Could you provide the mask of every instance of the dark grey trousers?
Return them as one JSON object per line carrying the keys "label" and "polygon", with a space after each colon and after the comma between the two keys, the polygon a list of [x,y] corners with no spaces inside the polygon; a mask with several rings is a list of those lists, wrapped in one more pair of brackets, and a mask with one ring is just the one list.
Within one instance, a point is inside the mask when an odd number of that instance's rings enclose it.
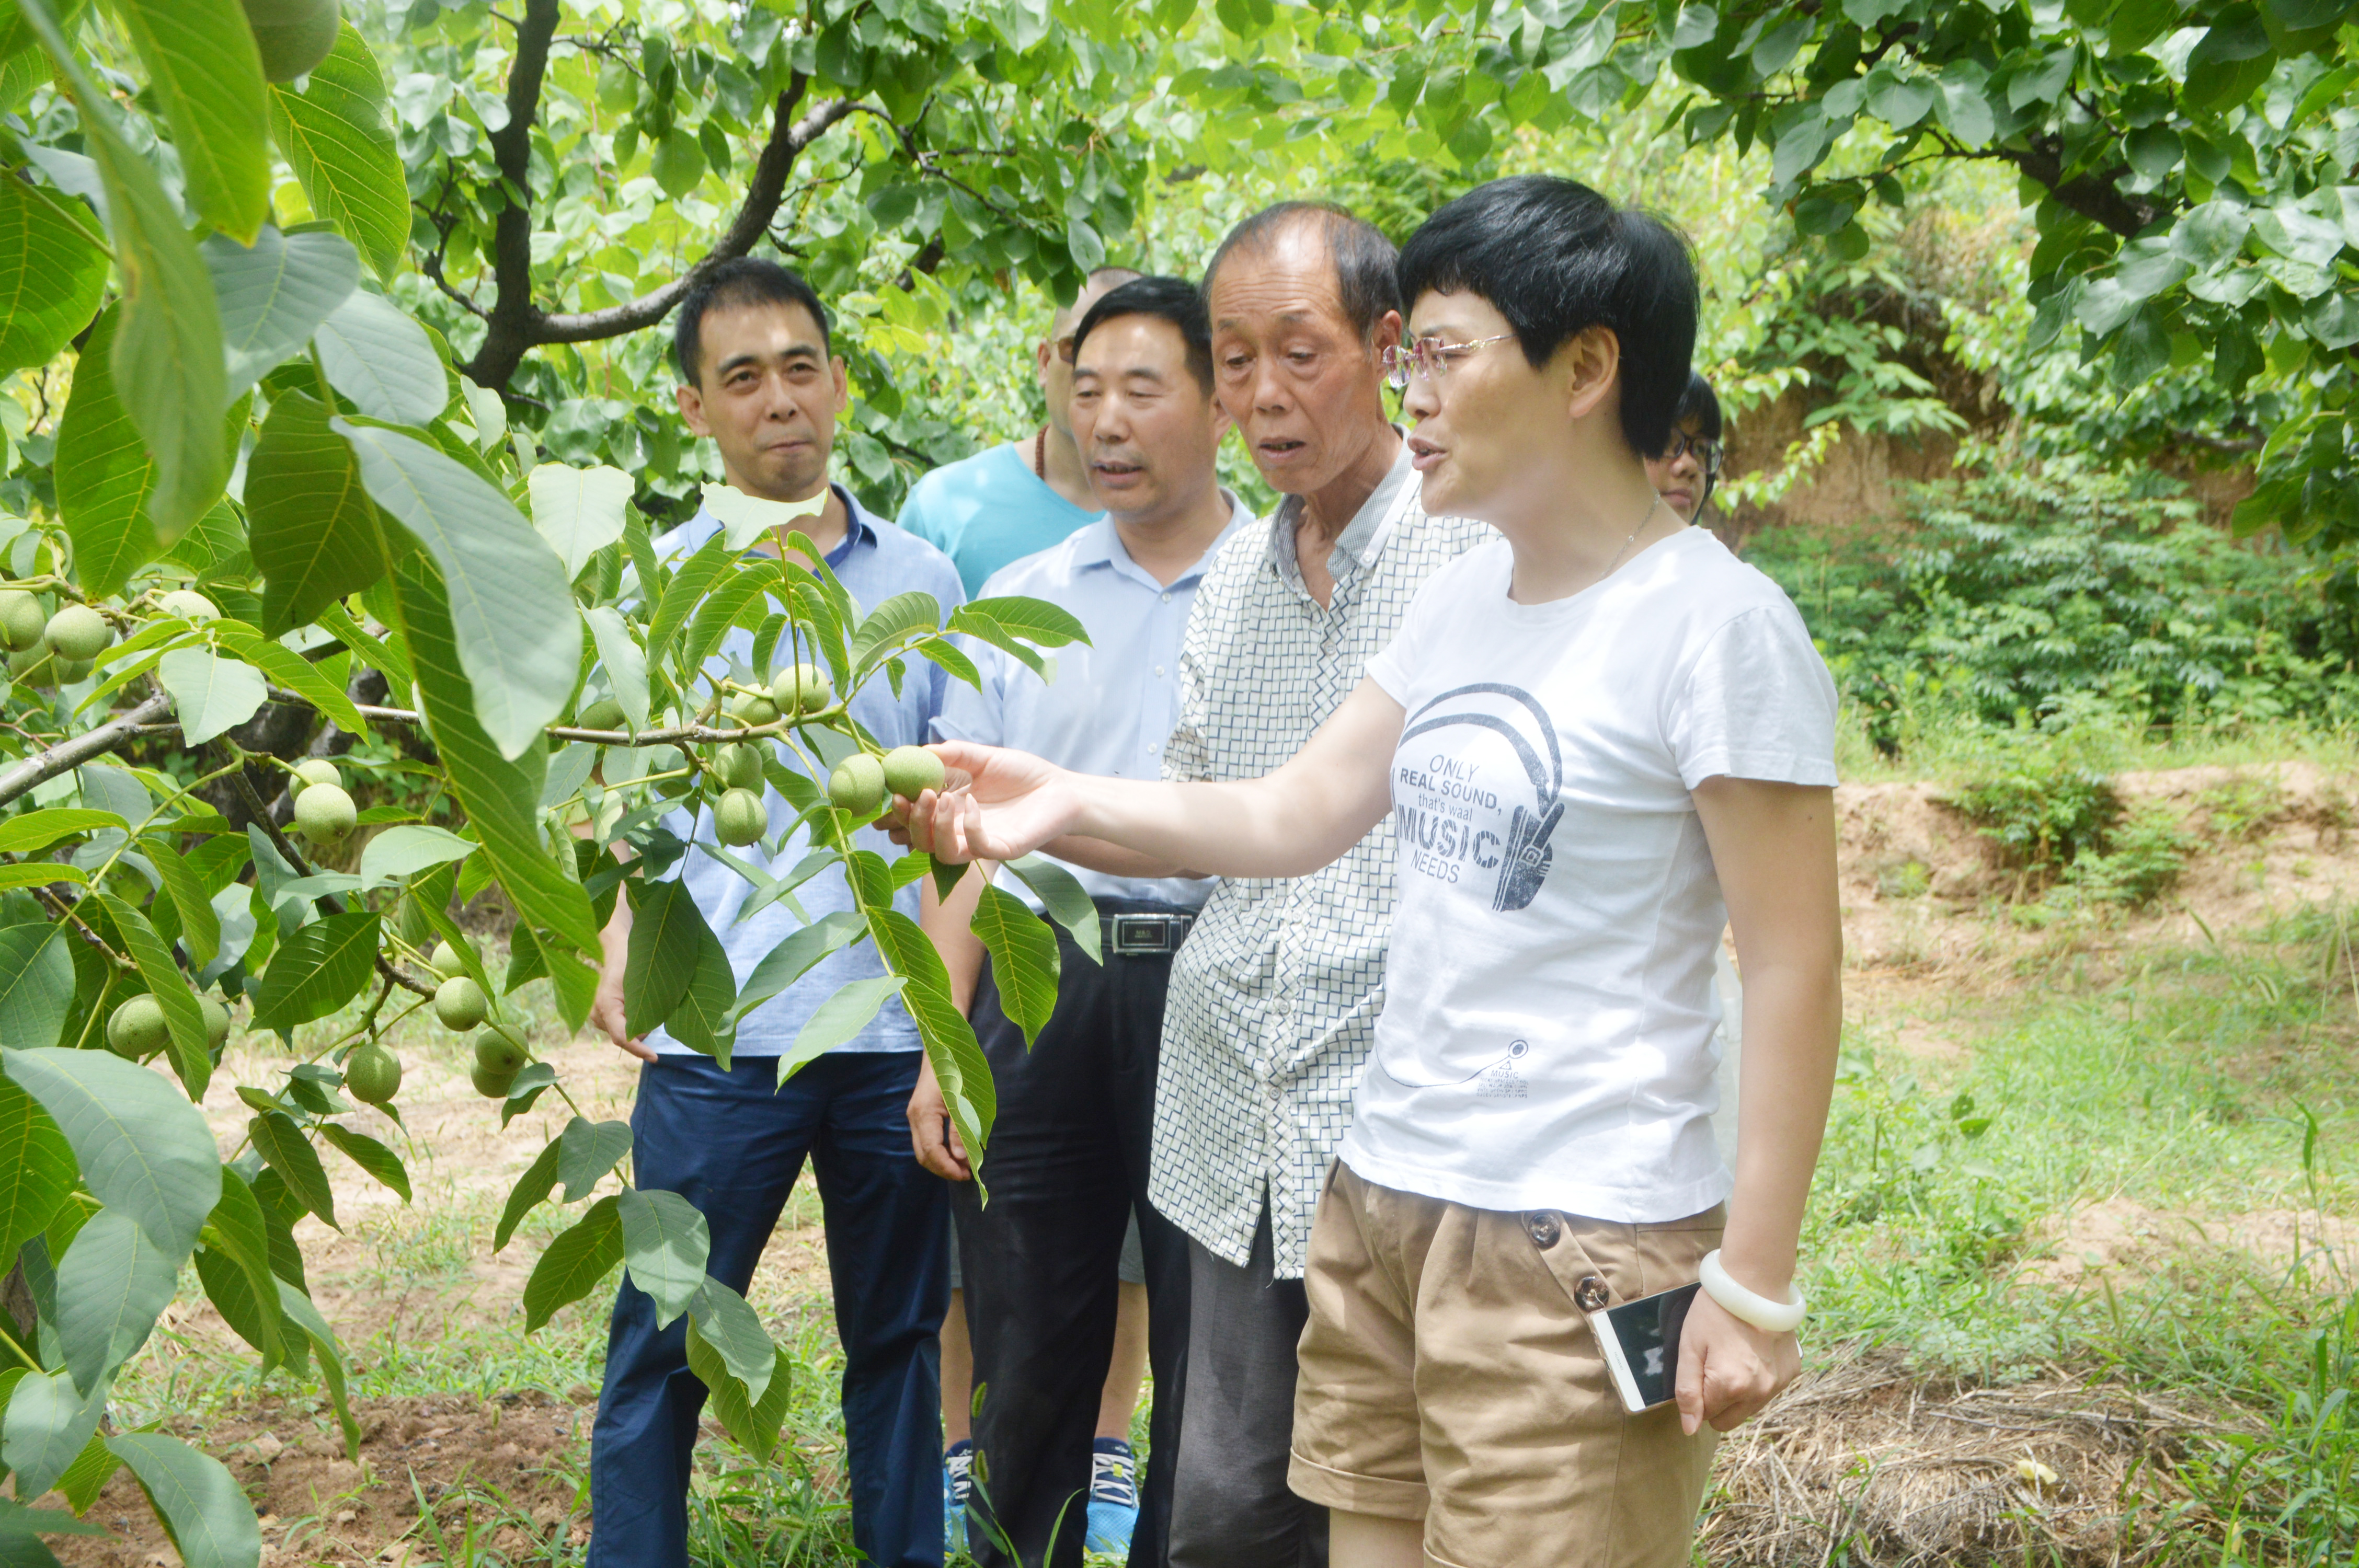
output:
{"label": "dark grey trousers", "polygon": [[1190,1238],[1190,1322],[1185,1420],[1181,1430],[1169,1532],[1169,1568],[1327,1568],[1327,1511],[1295,1496],[1287,1486],[1299,1341],[1309,1314],[1302,1281],[1274,1279],[1271,1226],[1265,1207],[1246,1266],[1240,1269]]}

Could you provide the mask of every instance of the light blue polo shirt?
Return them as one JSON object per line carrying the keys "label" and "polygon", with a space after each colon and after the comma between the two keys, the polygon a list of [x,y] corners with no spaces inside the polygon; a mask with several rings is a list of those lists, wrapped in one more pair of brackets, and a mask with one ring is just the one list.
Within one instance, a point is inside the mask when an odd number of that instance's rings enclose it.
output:
{"label": "light blue polo shirt", "polygon": [[1054,546],[1092,522],[1099,514],[1074,506],[1031,470],[1028,441],[1019,448],[1004,445],[926,473],[910,490],[900,511],[901,526],[946,553],[955,564],[968,597],[977,598],[985,580],[1012,562]]}
{"label": "light blue polo shirt", "polygon": [[[1179,715],[1180,654],[1196,589],[1223,546],[1254,522],[1251,514],[1230,496],[1231,522],[1202,557],[1171,583],[1163,585],[1133,561],[1112,519],[1100,518],[1049,549],[1023,558],[990,577],[980,597],[1019,595],[1053,602],[1082,621],[1091,642],[1050,650],[1049,680],[998,649],[962,637],[982,676],[981,689],[951,681],[933,730],[938,738],[1025,750],[1067,769],[1104,777],[1160,779],[1163,750]],[[1093,897],[1157,902],[1190,909],[1201,906],[1215,883],[1211,880],[1123,878],[1061,862]],[[997,883],[1038,908],[1038,900],[1012,876]]]}
{"label": "light blue polo shirt", "polygon": [[[757,892],[744,878],[693,844],[717,844],[710,809],[669,813],[662,824],[692,845],[671,873],[684,882],[725,949],[741,989],[762,958],[805,924],[782,899],[739,923],[736,914]],[[891,523],[870,514],[841,486],[834,487],[849,514],[846,537],[825,559],[864,612],[899,592],[919,589],[935,595],[945,616],[965,600],[955,570],[945,555]],[[886,973],[872,942],[864,941],[832,955],[740,1023],[734,1050],[739,1057],[785,1054],[815,1009],[846,983]],[[942,698],[942,671],[914,656],[898,697],[880,675],[851,699],[851,714],[885,747],[925,743]],[[836,1049],[848,1052],[915,1050],[921,1042],[899,1000],[890,1000],[862,1033]],[[854,903],[841,869],[825,870],[795,891],[794,898],[813,921]],[[695,518],[655,541],[658,556],[680,559],[707,543],[723,526],[712,514],[701,509]],[[777,877],[788,872],[813,847],[808,827],[785,843],[773,860],[754,845],[727,852]],[[733,627],[706,665],[709,672],[751,675],[754,633]],[[892,860],[904,852],[875,827],[857,831],[853,843]],[[690,1049],[658,1029],[647,1040],[660,1054],[692,1054]],[[774,789],[765,789],[774,822],[783,825],[797,814]],[[920,892],[914,883],[896,895],[896,907],[918,919]],[[774,753],[788,766],[803,771],[791,752],[777,747]]]}

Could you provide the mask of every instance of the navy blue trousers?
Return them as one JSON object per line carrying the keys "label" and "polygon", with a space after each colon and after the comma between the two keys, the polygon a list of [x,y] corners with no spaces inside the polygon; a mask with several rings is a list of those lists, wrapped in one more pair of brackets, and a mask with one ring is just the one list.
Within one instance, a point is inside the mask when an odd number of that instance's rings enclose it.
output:
{"label": "navy blue trousers", "polygon": [[[705,1216],[711,1233],[710,1275],[745,1292],[807,1156],[812,1161],[822,1205],[838,1331],[846,1360],[842,1390],[855,1547],[877,1568],[940,1568],[944,1557],[938,1332],[948,1304],[948,1205],[944,1184],[915,1163],[905,1110],[919,1072],[919,1052],[824,1054],[775,1090],[776,1058],[739,1056],[727,1072],[705,1057],[669,1055],[643,1067],[632,1123],[638,1187],[678,1192]],[[686,1494],[705,1388],[687,1368],[684,1316],[658,1331],[653,1302],[625,1278],[614,1312],[603,1388],[592,1441],[592,1528],[588,1568],[686,1568]]]}

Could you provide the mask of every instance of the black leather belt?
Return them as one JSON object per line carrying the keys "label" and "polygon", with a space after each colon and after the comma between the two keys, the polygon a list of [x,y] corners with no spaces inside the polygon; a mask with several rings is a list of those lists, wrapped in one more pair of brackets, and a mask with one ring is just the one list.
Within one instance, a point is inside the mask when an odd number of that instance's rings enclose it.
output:
{"label": "black leather belt", "polygon": [[1197,917],[1190,914],[1124,914],[1102,915],[1102,948],[1105,953],[1121,956],[1160,956],[1176,952]]}

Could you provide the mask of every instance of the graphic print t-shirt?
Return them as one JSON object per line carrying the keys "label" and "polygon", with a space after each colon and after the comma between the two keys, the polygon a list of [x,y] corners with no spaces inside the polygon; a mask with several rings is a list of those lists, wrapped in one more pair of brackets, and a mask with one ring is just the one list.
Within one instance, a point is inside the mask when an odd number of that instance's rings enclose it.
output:
{"label": "graphic print t-shirt", "polygon": [[1392,777],[1401,892],[1391,928],[1386,1003],[1341,1159],[1366,1181],[1486,1209],[1549,1209],[1622,1223],[1677,1219],[1724,1199],[1731,1181],[1713,1143],[1717,1009],[1712,967],[1726,913],[1690,790],[1712,775],[1831,786],[1837,693],[1793,605],[1770,579],[1734,558],[1708,531],[1692,527],[1647,549],[1601,583],[1566,600],[1525,606],[1509,599],[1513,556],[1505,541],[1478,546],[1434,576],[1367,674],[1408,711]]}

